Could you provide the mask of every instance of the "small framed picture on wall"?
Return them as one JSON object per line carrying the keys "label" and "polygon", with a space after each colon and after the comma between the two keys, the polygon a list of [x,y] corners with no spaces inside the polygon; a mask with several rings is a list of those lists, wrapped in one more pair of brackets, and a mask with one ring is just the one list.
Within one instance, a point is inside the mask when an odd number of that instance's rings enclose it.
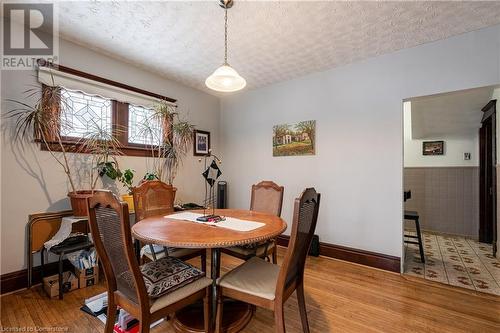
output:
{"label": "small framed picture on wall", "polygon": [[193,152],[195,156],[204,156],[209,154],[210,150],[210,132],[206,131],[196,130],[194,132],[194,143]]}
{"label": "small framed picture on wall", "polygon": [[444,155],[444,141],[424,141],[423,144],[423,155]]}

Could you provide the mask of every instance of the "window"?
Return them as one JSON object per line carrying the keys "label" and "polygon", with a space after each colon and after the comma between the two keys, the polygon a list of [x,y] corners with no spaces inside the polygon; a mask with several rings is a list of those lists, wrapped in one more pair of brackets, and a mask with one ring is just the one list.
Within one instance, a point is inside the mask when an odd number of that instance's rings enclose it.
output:
{"label": "window", "polygon": [[157,144],[162,139],[162,130],[159,122],[154,115],[154,109],[128,104],[128,143],[135,144],[147,145],[149,146]]}
{"label": "window", "polygon": [[[52,106],[59,109],[60,129],[60,134],[68,151],[79,152],[86,152],[78,139],[93,135],[98,131],[103,139],[113,137],[122,144],[120,150],[124,155],[137,156],[152,156],[151,145],[157,144],[162,138],[162,126],[154,118],[154,109],[143,107],[160,100],[173,104],[177,101],[169,97],[158,94],[64,66],[47,63],[39,63],[38,72],[38,80],[42,85],[42,89],[46,89],[50,86],[60,86],[60,97],[58,105]],[[54,152],[60,148],[57,143],[49,141],[41,145],[41,149],[46,150],[48,144]]]}
{"label": "window", "polygon": [[78,91],[72,91],[61,87],[60,118],[61,116],[61,134],[63,137],[78,138],[84,138],[93,132],[106,133],[111,134],[112,128],[112,101],[103,97],[86,94]]}

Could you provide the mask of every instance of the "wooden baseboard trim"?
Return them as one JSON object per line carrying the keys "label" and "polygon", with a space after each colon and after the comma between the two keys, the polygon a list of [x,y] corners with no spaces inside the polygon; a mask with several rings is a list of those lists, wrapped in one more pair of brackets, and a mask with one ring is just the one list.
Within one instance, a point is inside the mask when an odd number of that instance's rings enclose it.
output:
{"label": "wooden baseboard trim", "polygon": [[[320,242],[320,255],[381,269],[399,273],[400,271],[400,258],[392,256],[353,248]],[[26,288],[28,287],[28,271],[26,269],[18,271],[0,275],[0,294],[3,294]],[[57,274],[58,270],[58,262],[45,264],[45,276]],[[41,266],[33,267],[33,285],[41,283]],[[282,235],[277,238],[277,244],[281,246],[288,247],[289,236]],[[71,264],[65,260],[64,267],[65,270],[71,270]]]}
{"label": "wooden baseboard trim", "polygon": [[[1,295],[12,292],[18,290],[23,289],[28,287],[28,270],[24,269],[19,271],[3,274],[0,277],[0,293]],[[45,265],[45,271],[44,275],[45,277],[53,275],[58,273],[58,262],[54,262]],[[41,266],[33,267],[33,285],[35,285],[42,282]],[[72,265],[69,261],[65,260],[64,263],[64,270],[67,271],[72,269]]]}
{"label": "wooden baseboard trim", "polygon": [[[320,255],[336,259],[338,259],[368,266],[393,272],[400,273],[400,258],[393,256],[343,246],[320,242]],[[277,244],[281,246],[288,247],[289,236],[282,235],[277,238]]]}

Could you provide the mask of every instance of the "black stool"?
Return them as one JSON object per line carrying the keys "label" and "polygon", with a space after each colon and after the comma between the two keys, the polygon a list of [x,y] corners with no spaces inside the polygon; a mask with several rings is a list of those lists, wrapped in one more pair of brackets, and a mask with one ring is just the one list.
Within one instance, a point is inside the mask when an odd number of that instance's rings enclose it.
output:
{"label": "black stool", "polygon": [[[48,251],[58,256],[59,257],[58,272],[59,294],[59,299],[62,300],[63,298],[64,288],[62,280],[63,280],[63,260],[66,254],[78,251],[84,250],[88,250],[95,246],[86,236],[77,242],[72,242],[68,239],[62,243],[54,246]],[[47,251],[45,247],[43,247],[41,253],[41,273],[42,279],[44,276],[44,265],[45,267],[44,258],[44,253]]]}
{"label": "black stool", "polygon": [[422,263],[425,263],[425,259],[423,246],[420,228],[418,212],[412,211],[406,211],[405,209],[404,214],[404,219],[407,220],[411,220],[415,222],[415,224],[417,236],[409,235],[404,234],[404,237],[409,238],[417,239],[419,241],[416,241],[404,240],[405,243],[414,244],[418,244],[419,246],[420,255]]}

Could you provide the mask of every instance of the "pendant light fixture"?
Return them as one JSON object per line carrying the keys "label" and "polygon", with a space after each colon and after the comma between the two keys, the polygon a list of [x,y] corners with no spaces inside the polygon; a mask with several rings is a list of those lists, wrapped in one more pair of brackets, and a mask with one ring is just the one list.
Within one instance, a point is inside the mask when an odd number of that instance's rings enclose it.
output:
{"label": "pendant light fixture", "polygon": [[227,45],[228,35],[227,30],[228,26],[227,21],[227,10],[233,6],[233,0],[220,0],[219,5],[224,9],[225,13],[225,42],[224,61],[223,65],[218,68],[206,79],[205,83],[207,87],[213,90],[221,92],[234,92],[243,89],[246,85],[246,80],[242,77],[228,64],[227,59]]}

